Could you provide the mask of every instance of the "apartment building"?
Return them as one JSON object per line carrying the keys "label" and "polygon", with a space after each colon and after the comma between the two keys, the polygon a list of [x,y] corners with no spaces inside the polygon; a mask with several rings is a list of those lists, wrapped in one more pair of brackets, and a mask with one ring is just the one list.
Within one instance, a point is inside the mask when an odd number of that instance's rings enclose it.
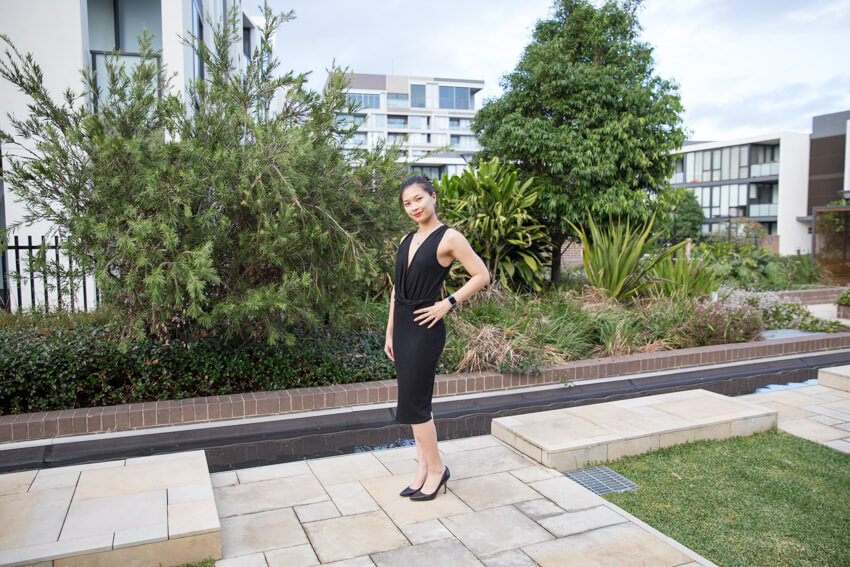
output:
{"label": "apartment building", "polygon": [[783,132],[728,141],[687,143],[677,154],[672,185],[691,189],[702,207],[706,219],[702,226],[703,232],[726,231],[732,219],[741,218],[761,223],[769,237],[762,244],[781,254],[808,253],[810,246],[809,225],[798,217],[805,214],[807,203],[809,175],[809,135],[804,133]]}
{"label": "apartment building", "polygon": [[374,148],[381,141],[399,146],[399,158],[411,164],[411,168],[436,179],[444,173],[449,175],[458,174],[466,167],[467,162],[480,148],[471,128],[471,121],[475,114],[476,104],[475,95],[484,88],[484,81],[446,78],[354,73],[349,76],[350,82],[348,98],[359,106],[359,111],[345,118],[360,126],[350,142],[348,148]]}
{"label": "apartment building", "polygon": [[[32,53],[43,72],[45,85],[56,100],[69,88],[79,93],[84,90],[80,72],[84,68],[103,69],[106,55],[117,49],[126,68],[131,68],[140,60],[137,38],[145,29],[152,37],[152,48],[161,52],[158,58],[172,77],[171,90],[188,101],[188,85],[194,79],[204,77],[203,64],[182,40],[193,35],[201,41],[212,38],[212,25],[218,25],[234,5],[242,9],[242,0],[0,0],[0,33],[8,35],[21,53]],[[18,302],[16,293],[10,293],[8,271],[16,269],[16,251],[25,263],[29,250],[17,248],[0,255],[0,308],[7,306],[10,296],[14,307],[26,307],[39,301],[43,290],[38,280],[22,284],[40,289],[25,289]],[[7,115],[26,118],[29,100],[8,82],[0,79],[0,129],[12,131]],[[250,17],[242,10],[241,41],[232,47],[232,57],[243,64],[259,44],[262,18]],[[0,181],[0,230],[24,218],[24,208]],[[9,237],[12,246],[16,235],[20,246],[38,245],[51,226],[42,223],[26,226]],[[27,150],[0,145],[0,169],[11,154]],[[95,74],[101,90],[106,88],[103,74]],[[88,297],[86,303],[93,306],[93,297]],[[89,293],[93,294],[93,286],[89,286]]]}

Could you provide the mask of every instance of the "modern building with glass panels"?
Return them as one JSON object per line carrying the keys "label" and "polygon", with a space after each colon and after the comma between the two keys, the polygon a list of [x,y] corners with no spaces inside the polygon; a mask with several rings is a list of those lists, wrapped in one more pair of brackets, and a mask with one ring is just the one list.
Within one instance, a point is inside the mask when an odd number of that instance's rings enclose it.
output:
{"label": "modern building with glass panels", "polygon": [[[449,175],[460,173],[466,166],[466,161],[480,148],[471,128],[471,121],[475,114],[475,96],[484,86],[484,81],[459,79],[354,73],[349,76],[350,81],[348,97],[360,107],[356,113],[345,118],[360,126],[349,144],[350,148],[360,147],[373,148],[381,141],[399,146],[399,158],[411,163],[411,168],[420,171],[434,179],[445,173]],[[442,150],[431,155],[427,153]]]}
{"label": "modern building with glass panels", "polygon": [[771,135],[751,137],[732,141],[686,143],[677,154],[672,185],[691,189],[702,207],[706,220],[702,227],[704,233],[720,230],[726,231],[731,219],[742,218],[762,224],[768,233],[767,241],[762,243],[780,254],[808,253],[810,245],[809,225],[798,217],[805,215],[808,195],[809,134],[784,132]]}

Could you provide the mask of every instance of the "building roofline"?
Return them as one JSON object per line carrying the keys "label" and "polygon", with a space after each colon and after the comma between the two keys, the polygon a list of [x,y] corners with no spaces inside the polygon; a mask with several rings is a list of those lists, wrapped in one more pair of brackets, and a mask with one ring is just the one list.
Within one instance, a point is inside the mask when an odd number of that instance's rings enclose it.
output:
{"label": "building roofline", "polygon": [[756,143],[766,143],[779,142],[783,137],[796,136],[810,136],[810,134],[805,132],[779,131],[781,132],[776,132],[750,136],[734,139],[706,142],[685,143],[681,148],[677,149],[674,153],[678,153],[716,149],[732,146]]}

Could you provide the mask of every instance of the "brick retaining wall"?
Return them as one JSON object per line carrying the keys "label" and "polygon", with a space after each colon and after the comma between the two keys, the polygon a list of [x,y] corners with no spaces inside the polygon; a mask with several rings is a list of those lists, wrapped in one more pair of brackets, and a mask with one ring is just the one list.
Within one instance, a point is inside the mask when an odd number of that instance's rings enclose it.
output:
{"label": "brick retaining wall", "polygon": [[[394,401],[397,395],[396,380],[372,382],[266,392],[259,392],[178,400],[0,416],[0,443],[35,440],[48,438],[211,422]],[[846,348],[850,348],[850,332],[666,351],[575,361],[544,369],[538,374],[502,374],[491,372],[439,375],[435,384],[435,396],[440,396],[502,390],[579,380],[611,377],[632,374]]]}

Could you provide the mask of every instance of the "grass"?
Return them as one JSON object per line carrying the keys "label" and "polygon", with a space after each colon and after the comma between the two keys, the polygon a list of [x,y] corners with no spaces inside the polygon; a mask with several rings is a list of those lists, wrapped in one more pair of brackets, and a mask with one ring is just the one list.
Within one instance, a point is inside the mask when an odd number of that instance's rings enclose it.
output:
{"label": "grass", "polygon": [[179,567],[214,567],[215,560],[211,559],[208,559],[197,563],[185,564]]}
{"label": "grass", "polygon": [[607,499],[698,553],[722,566],[760,566],[779,565],[850,566],[850,455],[773,429],[771,432],[721,441],[707,441],[667,448],[639,456],[623,458],[608,466],[640,485],[638,490],[606,495]]}

